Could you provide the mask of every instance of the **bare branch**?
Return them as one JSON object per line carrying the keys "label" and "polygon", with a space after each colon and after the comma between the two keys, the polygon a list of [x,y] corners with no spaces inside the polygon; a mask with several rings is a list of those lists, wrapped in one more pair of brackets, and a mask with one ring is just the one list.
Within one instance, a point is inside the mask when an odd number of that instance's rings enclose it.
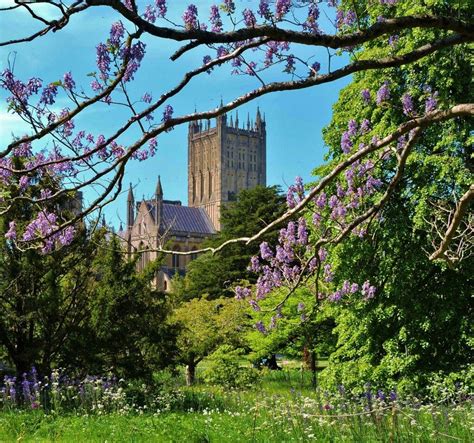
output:
{"label": "bare branch", "polygon": [[456,205],[456,208],[450,221],[447,229],[437,250],[429,256],[429,260],[444,259],[448,259],[446,253],[454,237],[456,232],[462,221],[468,209],[470,204],[474,197],[474,185],[471,185],[464,195],[461,197]]}

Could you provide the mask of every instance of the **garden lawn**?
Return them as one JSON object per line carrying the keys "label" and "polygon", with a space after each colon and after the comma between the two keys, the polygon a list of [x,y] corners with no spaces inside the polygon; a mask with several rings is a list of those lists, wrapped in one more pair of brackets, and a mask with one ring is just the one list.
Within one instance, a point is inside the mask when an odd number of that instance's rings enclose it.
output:
{"label": "garden lawn", "polygon": [[474,438],[468,422],[472,419],[472,411],[464,407],[436,410],[427,407],[415,411],[407,409],[395,413],[390,409],[371,414],[342,417],[334,414],[330,411],[314,411],[318,418],[302,412],[307,409],[303,406],[300,410],[286,400],[275,398],[267,398],[239,410],[215,409],[205,409],[200,411],[176,412],[112,414],[98,415],[77,415],[73,414],[47,415],[40,411],[16,411],[0,413],[0,442],[201,442],[280,442],[307,441],[408,442],[459,441],[470,442]]}

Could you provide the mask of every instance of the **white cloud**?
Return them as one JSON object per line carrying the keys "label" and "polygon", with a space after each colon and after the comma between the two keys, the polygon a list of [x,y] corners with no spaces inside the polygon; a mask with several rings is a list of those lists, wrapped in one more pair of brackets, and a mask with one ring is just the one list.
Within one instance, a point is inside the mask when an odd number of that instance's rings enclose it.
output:
{"label": "white cloud", "polygon": [[17,115],[0,110],[0,147],[4,148],[4,146],[12,141],[13,135],[18,136],[22,135],[28,132],[29,126]]}
{"label": "white cloud", "polygon": [[[37,15],[47,20],[51,20],[59,18],[61,14],[60,10],[56,7],[46,4],[37,4],[31,0],[26,0],[24,3],[28,5]],[[0,8],[6,8],[17,5],[13,0],[0,0]],[[29,11],[24,7],[20,7],[13,10],[12,13],[17,13],[19,12],[25,14],[30,15]]]}

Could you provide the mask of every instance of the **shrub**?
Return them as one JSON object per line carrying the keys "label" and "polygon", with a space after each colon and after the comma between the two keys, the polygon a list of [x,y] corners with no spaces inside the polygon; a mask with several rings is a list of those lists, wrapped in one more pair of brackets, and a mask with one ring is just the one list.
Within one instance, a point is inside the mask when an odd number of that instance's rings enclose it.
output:
{"label": "shrub", "polygon": [[203,373],[204,382],[229,387],[248,387],[254,384],[260,376],[259,371],[253,368],[241,366],[241,362],[243,353],[242,349],[234,349],[228,345],[221,345],[207,360],[209,364]]}

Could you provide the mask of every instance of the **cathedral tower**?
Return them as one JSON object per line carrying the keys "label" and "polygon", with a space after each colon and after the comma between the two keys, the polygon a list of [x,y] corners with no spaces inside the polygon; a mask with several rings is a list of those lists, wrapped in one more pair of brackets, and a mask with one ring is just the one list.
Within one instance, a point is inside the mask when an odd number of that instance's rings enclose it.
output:
{"label": "cathedral tower", "polygon": [[210,122],[191,122],[189,126],[188,139],[188,205],[192,207],[201,207],[206,210],[216,230],[220,230],[220,213],[222,205],[227,202],[235,200],[237,194],[244,189],[249,189],[259,185],[266,186],[266,124],[258,108],[254,125],[249,116],[245,127],[239,127],[238,115],[235,116],[235,125],[231,116],[229,125],[226,114],[216,117],[216,127],[211,127]]}

